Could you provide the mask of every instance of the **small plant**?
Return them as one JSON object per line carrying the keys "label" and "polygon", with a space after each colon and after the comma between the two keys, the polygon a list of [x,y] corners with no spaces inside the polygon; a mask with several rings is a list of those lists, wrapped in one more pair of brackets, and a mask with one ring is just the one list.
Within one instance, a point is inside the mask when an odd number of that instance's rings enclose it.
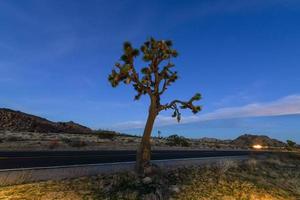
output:
{"label": "small plant", "polygon": [[130,143],[134,143],[136,141],[133,139],[128,139],[127,142]]}
{"label": "small plant", "polygon": [[58,139],[54,139],[56,140],[51,140],[49,143],[49,147],[48,145],[49,149],[54,149],[58,147],[59,146],[59,142]]}
{"label": "small plant", "polygon": [[98,130],[94,132],[97,134],[97,135],[99,139],[108,139],[112,140],[119,134],[113,131],[102,130]]}
{"label": "small plant", "polygon": [[216,172],[218,175],[218,177],[220,177],[224,176],[227,171],[232,168],[237,168],[238,166],[239,165],[235,162],[231,160],[221,160],[217,162],[214,167]]}
{"label": "small plant", "polygon": [[72,140],[68,143],[71,147],[79,147],[77,148],[83,147],[87,145],[86,142],[83,141],[77,138]]}
{"label": "small plant", "polygon": [[83,141],[78,138],[71,139],[69,138],[61,138],[62,141],[72,147],[79,147],[79,148],[87,145],[86,142]]}
{"label": "small plant", "polygon": [[191,145],[188,139],[182,136],[179,136],[175,134],[176,135],[172,135],[167,138],[167,140],[166,144],[170,146],[176,146],[189,147]]}
{"label": "small plant", "polygon": [[70,144],[72,141],[70,138],[64,137],[60,139],[62,140],[61,141],[67,144]]}
{"label": "small plant", "polygon": [[287,147],[291,148],[295,147],[296,143],[293,141],[289,140],[285,141],[287,142]]}
{"label": "small plant", "polygon": [[6,139],[7,142],[11,142],[22,141],[22,138],[21,137],[13,136],[8,136]]}

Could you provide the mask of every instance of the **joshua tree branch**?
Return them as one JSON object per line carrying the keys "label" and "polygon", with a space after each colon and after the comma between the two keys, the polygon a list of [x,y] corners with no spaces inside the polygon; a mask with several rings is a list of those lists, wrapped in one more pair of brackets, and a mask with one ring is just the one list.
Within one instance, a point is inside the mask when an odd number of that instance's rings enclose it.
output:
{"label": "joshua tree branch", "polygon": [[168,83],[167,79],[164,79],[164,83],[163,84],[162,89],[159,93],[159,95],[162,95],[167,89],[167,81]]}
{"label": "joshua tree branch", "polygon": [[140,87],[150,95],[151,95],[151,88],[147,86],[146,86],[140,81],[139,76],[134,67],[133,65],[132,67],[132,76],[131,76],[133,81]]}
{"label": "joshua tree branch", "polygon": [[193,113],[196,113],[200,111],[201,109],[201,107],[199,106],[195,106],[193,103],[193,102],[201,99],[201,98],[200,94],[196,94],[188,101],[177,100],[173,100],[172,102],[162,105],[160,105],[159,109],[160,111],[163,110],[171,109],[176,110],[179,103],[181,109],[188,109],[192,110]]}

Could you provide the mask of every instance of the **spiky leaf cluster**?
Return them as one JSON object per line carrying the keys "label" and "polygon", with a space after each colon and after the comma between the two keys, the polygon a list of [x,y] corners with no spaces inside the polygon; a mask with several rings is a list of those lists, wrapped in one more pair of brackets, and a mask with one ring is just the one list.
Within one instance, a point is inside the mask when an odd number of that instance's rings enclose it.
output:
{"label": "spiky leaf cluster", "polygon": [[116,68],[112,70],[112,72],[109,76],[109,78],[108,78],[112,86],[115,87],[122,81],[127,84],[128,84],[135,78],[133,75],[134,68],[133,64],[134,58],[138,56],[139,55],[139,51],[138,49],[134,49],[130,43],[129,42],[125,42],[123,45],[123,50],[124,54],[122,55],[120,59],[123,62],[117,62],[115,65]]}

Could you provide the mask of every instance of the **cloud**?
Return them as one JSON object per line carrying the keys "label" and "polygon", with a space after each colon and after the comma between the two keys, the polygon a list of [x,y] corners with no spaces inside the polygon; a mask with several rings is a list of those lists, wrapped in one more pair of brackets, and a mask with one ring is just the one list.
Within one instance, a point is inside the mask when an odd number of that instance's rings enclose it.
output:
{"label": "cloud", "polygon": [[[253,103],[238,107],[227,107],[216,110],[212,112],[196,116],[192,116],[182,117],[181,123],[190,123],[204,121],[224,119],[242,118],[249,117],[277,116],[295,114],[300,114],[300,95],[291,95],[279,99],[274,101],[261,103]],[[128,129],[143,128],[145,121],[129,121],[123,123],[115,124],[117,128],[125,130]],[[155,126],[162,126],[169,125],[177,123],[174,118],[160,115],[157,119]]]}
{"label": "cloud", "polygon": [[221,119],[234,118],[249,117],[270,116],[274,116],[294,114],[300,114],[300,95],[292,95],[277,100],[275,101],[264,103],[254,103],[239,107],[231,107],[219,109],[213,112],[202,115],[199,119],[208,120]]}

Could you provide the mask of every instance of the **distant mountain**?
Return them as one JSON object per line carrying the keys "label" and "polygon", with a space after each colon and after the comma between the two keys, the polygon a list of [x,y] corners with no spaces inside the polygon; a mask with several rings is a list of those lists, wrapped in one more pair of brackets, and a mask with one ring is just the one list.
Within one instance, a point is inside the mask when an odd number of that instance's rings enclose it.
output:
{"label": "distant mountain", "polygon": [[243,135],[242,135],[230,142],[233,144],[233,145],[241,147],[251,147],[258,144],[259,145],[271,147],[284,147],[286,144],[278,140],[267,137],[269,136],[261,135],[257,135],[245,134]]}
{"label": "distant mountain", "polygon": [[0,108],[0,130],[14,131],[19,132],[23,131],[26,132],[32,132],[51,133],[49,132],[56,133],[62,132],[69,133],[89,133],[93,131],[89,128],[73,122],[72,121],[68,122],[53,122],[43,118],[25,113],[22,112],[4,108]]}
{"label": "distant mountain", "polygon": [[203,138],[197,139],[196,140],[200,142],[207,143],[229,143],[233,140],[223,140],[214,138],[204,137]]}

